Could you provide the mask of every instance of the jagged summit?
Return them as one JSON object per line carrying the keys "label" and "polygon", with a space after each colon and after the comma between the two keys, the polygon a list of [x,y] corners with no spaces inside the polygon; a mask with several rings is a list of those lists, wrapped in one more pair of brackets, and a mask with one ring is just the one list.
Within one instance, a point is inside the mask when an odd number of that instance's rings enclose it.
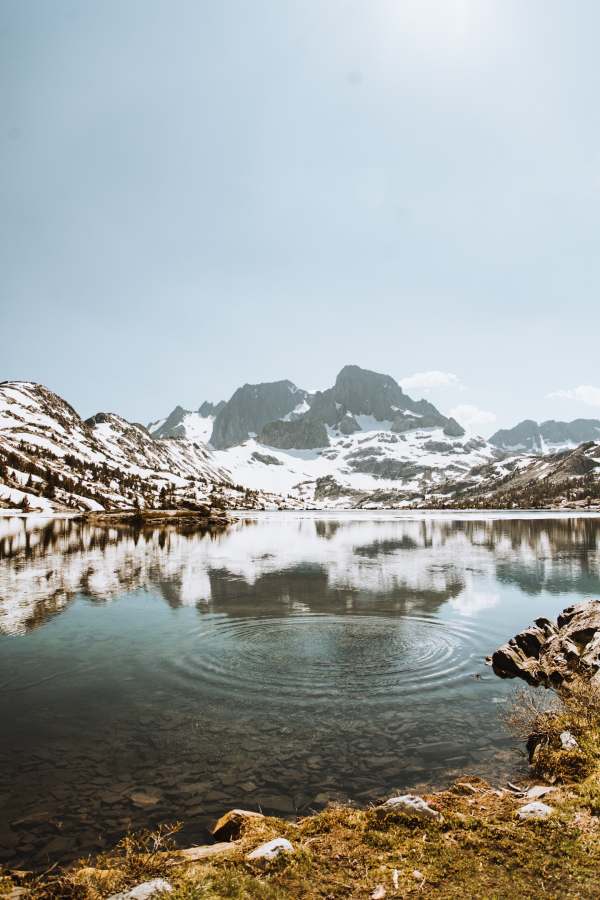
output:
{"label": "jagged summit", "polygon": [[297,388],[289,379],[274,382],[257,384],[246,384],[236,390],[230,399],[221,409],[215,419],[210,442],[215,448],[223,449],[243,443],[248,437],[258,434],[266,424],[283,419],[293,414],[299,414],[304,408],[309,395],[307,391]]}
{"label": "jagged summit", "polygon": [[267,444],[290,449],[309,449],[329,446],[328,427],[349,435],[371,427],[402,433],[417,429],[441,427],[447,437],[462,437],[465,431],[455,420],[443,416],[434,405],[425,400],[412,400],[391,376],[364,369],[356,365],[347,365],[340,370],[331,388],[313,393],[298,387],[289,380],[253,384],[247,383],[236,390],[229,401],[215,404],[204,402],[195,413],[178,405],[166,418],[149,423],[148,430],[154,438],[183,436],[202,441],[219,450],[237,446],[254,437]]}
{"label": "jagged summit", "polygon": [[361,416],[369,417],[378,422],[386,429],[396,433],[406,432],[416,428],[441,427],[447,435],[458,437],[464,435],[464,429],[453,420],[445,417],[432,404],[425,400],[415,401],[405,394],[399,384],[390,376],[363,369],[356,365],[347,365],[339,372],[333,387],[323,392],[316,393],[305,418],[319,420],[346,433],[350,433],[363,429],[356,417]]}

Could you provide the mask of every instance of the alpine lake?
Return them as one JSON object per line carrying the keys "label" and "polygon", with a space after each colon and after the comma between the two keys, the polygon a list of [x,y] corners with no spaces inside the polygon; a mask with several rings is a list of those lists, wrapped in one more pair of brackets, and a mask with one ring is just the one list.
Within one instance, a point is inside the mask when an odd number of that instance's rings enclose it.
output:
{"label": "alpine lake", "polygon": [[538,616],[552,617],[569,604],[600,594],[600,517],[549,513],[441,514],[363,511],[240,514],[229,528],[217,534],[176,527],[140,529],[91,525],[81,518],[0,517],[0,862],[15,868],[39,868],[96,852],[129,832],[165,822],[183,821],[180,844],[205,843],[210,822],[234,806],[292,817],[344,800],[365,806],[395,792],[444,785],[467,771],[499,784],[526,774],[524,751],[503,722],[517,684],[497,679],[485,662],[486,655]]}

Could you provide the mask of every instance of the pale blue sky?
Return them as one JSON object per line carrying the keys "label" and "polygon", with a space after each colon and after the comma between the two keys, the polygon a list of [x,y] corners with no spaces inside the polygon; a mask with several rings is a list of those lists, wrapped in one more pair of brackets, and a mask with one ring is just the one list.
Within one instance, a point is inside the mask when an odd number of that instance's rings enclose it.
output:
{"label": "pale blue sky", "polygon": [[0,377],[39,380],[63,395],[85,416],[103,408],[143,422],[167,413],[177,402],[195,408],[202,400],[227,398],[240,383],[289,377],[304,388],[327,387],[343,364],[351,362],[401,377],[434,370],[456,376],[412,380],[411,394],[423,395],[420,384],[438,381],[427,395],[444,410],[470,405],[497,417],[480,424],[484,434],[522,418],[600,416],[599,313],[600,259],[600,107],[598,103],[600,6],[595,0],[268,0],[51,0],[0,0],[0,311],[3,338]]}

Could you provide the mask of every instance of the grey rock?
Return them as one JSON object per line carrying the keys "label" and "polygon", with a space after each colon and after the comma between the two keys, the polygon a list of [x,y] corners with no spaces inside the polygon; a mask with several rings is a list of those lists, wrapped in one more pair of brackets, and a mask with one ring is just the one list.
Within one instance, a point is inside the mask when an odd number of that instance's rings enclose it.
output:
{"label": "grey rock", "polygon": [[246,855],[246,859],[250,861],[267,860],[273,860],[282,853],[293,853],[296,851],[290,841],[284,838],[277,838],[262,844]]}
{"label": "grey rock", "polygon": [[539,424],[532,420],[524,420],[511,429],[502,429],[493,434],[489,440],[494,446],[507,451],[524,451],[532,453],[542,453],[547,446],[557,445],[562,446],[570,444],[576,445],[589,441],[600,441],[600,419],[577,419],[570,422],[549,420]]}
{"label": "grey rock", "polygon": [[417,795],[408,794],[391,797],[378,807],[377,809],[384,812],[396,811],[438,821],[443,821],[443,816],[439,812],[431,807],[427,802]]}
{"label": "grey rock", "polygon": [[283,465],[283,462],[273,455],[262,453],[256,451],[251,454],[251,460],[258,462],[264,465],[276,465],[278,466]]}
{"label": "grey rock", "polygon": [[519,818],[524,820],[531,819],[545,819],[553,812],[553,808],[542,802],[534,801],[525,805],[518,810],[517,814]]}
{"label": "grey rock", "polygon": [[542,797],[556,790],[556,788],[552,786],[544,785],[537,785],[528,789],[524,795],[527,799],[532,800],[538,800]]}
{"label": "grey rock", "polygon": [[329,446],[329,439],[324,423],[303,418],[295,421],[276,421],[268,423],[263,427],[258,439],[263,444],[280,449],[315,449]]}
{"label": "grey rock", "polygon": [[296,387],[292,382],[285,380],[276,382],[251,385],[247,384],[237,390],[215,418],[211,440],[212,445],[221,450],[243,442],[249,437],[250,433],[259,434],[266,424],[285,418],[308,397],[307,392]]}
{"label": "grey rock", "polygon": [[548,687],[566,686],[573,681],[594,681],[600,669],[600,600],[588,600],[579,604],[568,607],[560,614],[555,625],[546,619],[537,619],[534,624],[517,635],[492,654],[492,667],[499,677],[508,678],[519,677],[534,686],[541,685]]}
{"label": "grey rock", "polygon": [[110,896],[107,900],[147,900],[173,891],[171,884],[162,878],[157,878],[140,884],[129,890],[117,893]]}

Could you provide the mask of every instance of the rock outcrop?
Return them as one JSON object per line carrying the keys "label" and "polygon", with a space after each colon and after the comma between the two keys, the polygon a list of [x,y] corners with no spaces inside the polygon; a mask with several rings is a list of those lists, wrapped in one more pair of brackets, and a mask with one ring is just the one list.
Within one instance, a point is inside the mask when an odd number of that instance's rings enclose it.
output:
{"label": "rock outcrop", "polygon": [[280,449],[315,449],[329,446],[329,440],[326,427],[323,423],[316,421],[309,421],[304,419],[293,421],[276,421],[266,424],[260,434],[258,440],[263,444]]}
{"label": "rock outcrop", "polygon": [[600,600],[589,600],[566,608],[557,618],[556,624],[545,618],[537,618],[533,624],[495,651],[491,659],[493,670],[499,676],[505,678],[520,677],[530,685],[560,688],[576,681],[585,681],[600,684]]}
{"label": "rock outcrop", "polygon": [[220,450],[242,443],[251,435],[259,434],[267,423],[283,419],[290,416],[306,402],[307,392],[296,387],[291,381],[283,380],[277,382],[257,384],[246,384],[237,390],[230,399],[220,410],[215,419],[211,439],[212,445]]}

